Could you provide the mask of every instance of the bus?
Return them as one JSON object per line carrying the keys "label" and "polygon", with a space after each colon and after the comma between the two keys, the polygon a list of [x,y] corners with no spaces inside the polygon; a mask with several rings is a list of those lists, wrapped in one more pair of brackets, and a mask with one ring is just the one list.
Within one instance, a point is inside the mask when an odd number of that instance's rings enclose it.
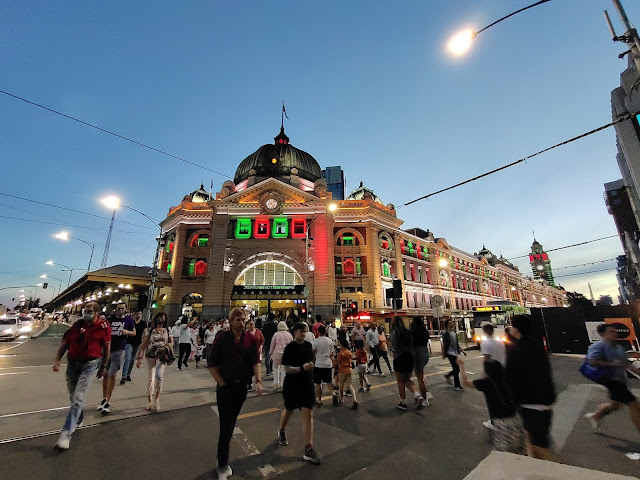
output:
{"label": "bus", "polygon": [[511,318],[515,315],[520,314],[530,314],[530,310],[513,301],[503,300],[498,301],[488,301],[486,305],[472,307],[474,336],[474,341],[479,345],[482,340],[487,338],[482,330],[482,326],[487,323],[491,323],[494,327],[494,337],[506,343],[507,339],[505,329],[511,322]]}

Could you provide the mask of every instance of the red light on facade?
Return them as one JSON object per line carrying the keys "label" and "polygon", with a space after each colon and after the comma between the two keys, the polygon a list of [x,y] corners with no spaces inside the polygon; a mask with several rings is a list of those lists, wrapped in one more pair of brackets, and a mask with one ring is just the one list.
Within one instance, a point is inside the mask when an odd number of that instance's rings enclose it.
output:
{"label": "red light on facade", "polygon": [[283,144],[284,142],[284,140],[283,139],[279,139],[279,144]]}
{"label": "red light on facade", "polygon": [[292,230],[291,234],[292,238],[306,238],[307,220],[304,218],[293,218],[292,221]]}
{"label": "red light on facade", "polygon": [[267,218],[256,218],[254,225],[254,238],[261,238],[259,239],[269,238],[270,234],[270,220]]}
{"label": "red light on facade", "polygon": [[198,261],[195,265],[195,267],[194,271],[196,276],[204,276],[206,273],[207,266],[206,262],[202,261]]}
{"label": "red light on facade", "polygon": [[546,261],[548,260],[548,255],[545,253],[542,254],[542,259]]}

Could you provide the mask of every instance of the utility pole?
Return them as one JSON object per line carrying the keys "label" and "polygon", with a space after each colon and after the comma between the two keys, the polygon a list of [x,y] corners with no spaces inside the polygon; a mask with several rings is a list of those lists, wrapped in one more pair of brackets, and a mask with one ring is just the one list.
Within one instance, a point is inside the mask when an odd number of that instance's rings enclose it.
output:
{"label": "utility pole", "polygon": [[[109,252],[110,242],[112,233],[116,210],[114,208],[113,212],[108,233],[102,260],[100,269],[106,268],[107,264],[108,252]],[[92,249],[92,253],[93,255],[93,251]]]}
{"label": "utility pole", "polygon": [[593,306],[596,306],[596,303],[590,282],[588,282],[588,285],[590,293],[591,301]]}
{"label": "utility pole", "polygon": [[638,71],[640,71],[640,38],[636,29],[632,27],[620,0],[612,0],[613,4],[619,15],[625,30],[624,34],[620,36],[616,35],[616,33],[607,11],[604,11],[604,16],[611,33],[613,42],[617,41],[625,43],[629,48],[628,50],[620,54],[618,58],[622,58],[628,54],[634,62]]}

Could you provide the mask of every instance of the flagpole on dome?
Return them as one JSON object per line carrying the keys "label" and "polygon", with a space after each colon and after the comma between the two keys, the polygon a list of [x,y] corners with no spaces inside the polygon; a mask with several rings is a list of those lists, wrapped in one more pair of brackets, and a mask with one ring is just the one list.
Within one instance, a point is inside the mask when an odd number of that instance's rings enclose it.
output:
{"label": "flagpole on dome", "polygon": [[286,116],[287,120],[289,118],[287,115],[284,100],[282,103],[281,126],[281,129],[283,132],[284,128],[284,119]]}

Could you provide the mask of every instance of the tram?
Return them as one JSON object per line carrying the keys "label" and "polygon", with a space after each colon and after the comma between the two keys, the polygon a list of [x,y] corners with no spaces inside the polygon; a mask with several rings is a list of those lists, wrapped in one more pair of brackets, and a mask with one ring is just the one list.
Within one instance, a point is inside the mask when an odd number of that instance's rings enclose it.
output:
{"label": "tram", "polygon": [[494,337],[506,343],[507,339],[505,330],[506,326],[510,324],[511,319],[514,315],[521,314],[530,314],[530,310],[513,301],[503,300],[497,301],[490,301],[485,305],[472,307],[474,336],[474,340],[478,345],[486,337],[482,330],[482,326],[487,323],[491,323],[494,327]]}

